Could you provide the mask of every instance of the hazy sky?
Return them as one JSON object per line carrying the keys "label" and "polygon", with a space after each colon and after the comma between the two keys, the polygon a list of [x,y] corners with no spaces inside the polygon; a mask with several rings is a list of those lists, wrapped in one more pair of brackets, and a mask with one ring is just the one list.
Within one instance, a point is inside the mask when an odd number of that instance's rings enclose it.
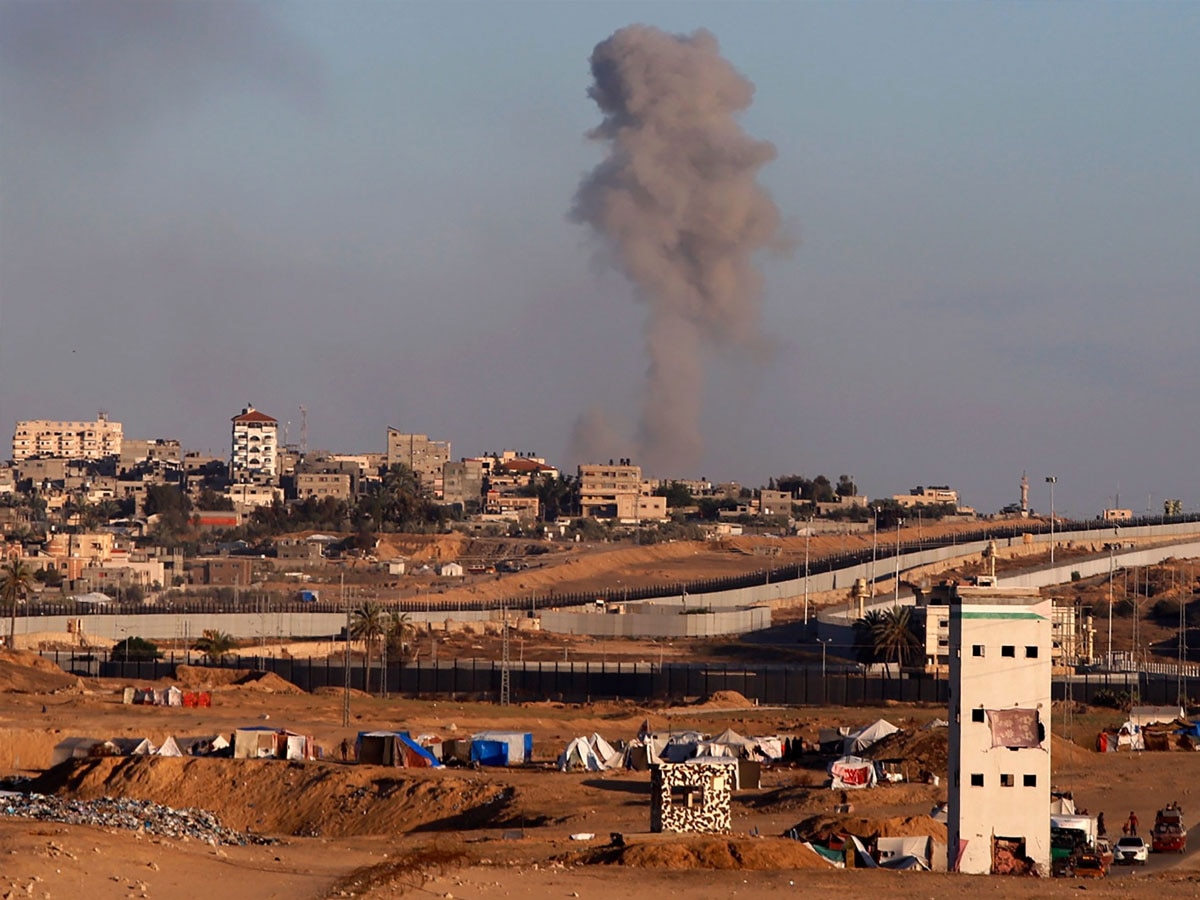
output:
{"label": "hazy sky", "polygon": [[669,474],[762,483],[773,474],[851,474],[872,497],[943,482],[986,511],[1016,500],[1021,470],[1029,471],[1034,507],[1049,508],[1046,474],[1058,475],[1057,508],[1078,516],[1095,516],[1114,494],[1139,511],[1169,495],[1199,509],[1200,336],[1200,3],[516,3],[288,2],[271,4],[0,0],[0,420],[7,436],[19,418],[85,419],[106,408],[131,437],[179,437],[188,448],[228,452],[229,420],[248,402],[299,429],[299,404],[308,406],[310,447],[383,451],[388,424],[452,441],[455,457],[508,448],[536,451],[564,468],[578,413],[599,405],[621,423],[637,417],[645,369],[644,306],[569,212],[579,184],[604,153],[586,134],[602,117],[588,93],[592,47],[635,21],[682,34],[705,27],[757,91],[740,124],[777,151],[759,174],[798,245],[790,255],[762,256],[764,350],[749,357],[718,350],[707,359],[699,468]]}

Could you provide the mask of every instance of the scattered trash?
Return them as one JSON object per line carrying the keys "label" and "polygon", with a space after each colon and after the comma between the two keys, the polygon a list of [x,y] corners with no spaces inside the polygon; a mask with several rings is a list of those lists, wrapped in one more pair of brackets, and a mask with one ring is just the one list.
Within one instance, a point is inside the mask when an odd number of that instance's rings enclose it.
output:
{"label": "scattered trash", "polygon": [[244,834],[222,826],[216,816],[207,811],[193,808],[175,809],[144,800],[106,798],[90,801],[71,800],[43,794],[18,794],[6,792],[0,800],[0,814],[43,821],[128,829],[162,836],[241,846],[249,844],[275,844],[276,840],[255,834]]}

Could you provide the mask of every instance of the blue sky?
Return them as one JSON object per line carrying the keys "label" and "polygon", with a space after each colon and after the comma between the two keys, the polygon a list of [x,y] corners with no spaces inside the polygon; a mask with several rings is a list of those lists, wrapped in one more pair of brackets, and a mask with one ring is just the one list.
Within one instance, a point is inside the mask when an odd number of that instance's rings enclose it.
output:
{"label": "blue sky", "polygon": [[790,257],[764,257],[764,325],[775,351],[753,361],[716,352],[707,360],[701,471],[659,473],[763,483],[773,474],[851,474],[871,496],[947,482],[985,511],[1015,500],[1021,471],[1029,471],[1035,507],[1049,507],[1044,475],[1057,474],[1056,505],[1077,516],[1096,515],[1115,493],[1138,511],[1171,495],[1200,510],[1196,460],[1200,258],[1199,7],[1182,3],[220,3],[0,2],[0,421],[88,418],[105,408],[135,437],[176,437],[192,448],[227,452],[229,418],[249,401],[298,430],[299,404],[308,406],[310,447],[382,451],[388,424],[452,440],[456,457],[507,448],[536,451],[567,468],[571,427],[580,410],[600,403],[620,417],[634,416],[642,386],[644,308],[568,213],[577,186],[602,153],[584,134],[601,120],[587,93],[592,46],[634,21],[679,33],[706,27],[757,91],[742,126],[778,150],[761,177],[799,243]]}

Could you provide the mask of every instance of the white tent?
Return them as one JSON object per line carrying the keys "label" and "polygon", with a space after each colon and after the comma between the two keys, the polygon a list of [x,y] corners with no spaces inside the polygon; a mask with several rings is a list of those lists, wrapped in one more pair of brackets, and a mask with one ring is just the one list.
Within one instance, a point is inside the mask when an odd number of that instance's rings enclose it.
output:
{"label": "white tent", "polygon": [[558,768],[562,771],[576,770],[601,771],[605,766],[587,739],[582,737],[576,737],[570,741],[558,759]]}
{"label": "white tent", "polygon": [[847,755],[831,763],[828,770],[831,777],[831,789],[860,789],[874,786],[877,782],[877,775],[874,762],[863,758]]}
{"label": "white tent", "polygon": [[891,868],[909,868],[914,866],[905,863],[905,859],[915,859],[921,868],[929,868],[931,836],[881,837],[876,839],[876,846],[881,866]]}
{"label": "white tent", "polygon": [[889,735],[901,730],[884,719],[881,719],[849,735],[844,739],[843,748],[843,754],[848,755],[860,753]]}
{"label": "white tent", "polygon": [[605,768],[617,768],[622,765],[624,757],[622,752],[617,750],[598,733],[593,733],[588,742],[592,749],[603,764]]}

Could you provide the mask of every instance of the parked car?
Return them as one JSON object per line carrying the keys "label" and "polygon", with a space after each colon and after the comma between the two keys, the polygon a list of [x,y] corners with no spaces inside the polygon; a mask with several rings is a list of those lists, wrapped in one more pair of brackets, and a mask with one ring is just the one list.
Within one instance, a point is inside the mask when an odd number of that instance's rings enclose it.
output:
{"label": "parked car", "polygon": [[1114,849],[1115,861],[1120,864],[1137,864],[1144,865],[1148,862],[1149,848],[1145,840],[1139,836],[1123,836],[1118,841]]}
{"label": "parked car", "polygon": [[1089,877],[1102,878],[1108,874],[1108,866],[1104,860],[1098,853],[1090,852],[1085,852],[1078,855],[1073,861],[1072,870],[1075,877]]}
{"label": "parked car", "polygon": [[1101,837],[1096,840],[1095,851],[1101,858],[1107,867],[1111,867],[1114,862],[1114,852],[1112,846],[1107,838]]}

